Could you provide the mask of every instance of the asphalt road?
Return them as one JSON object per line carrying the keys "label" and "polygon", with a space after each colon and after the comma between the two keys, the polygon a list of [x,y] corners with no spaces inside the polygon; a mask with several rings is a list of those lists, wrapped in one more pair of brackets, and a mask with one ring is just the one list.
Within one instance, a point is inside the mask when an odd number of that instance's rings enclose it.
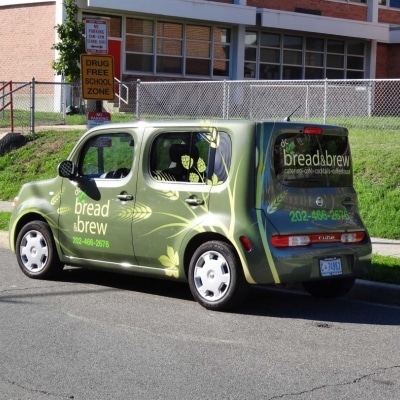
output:
{"label": "asphalt road", "polygon": [[40,281],[28,279],[19,271],[13,254],[7,249],[0,250],[0,399],[20,400],[179,399],[278,399],[289,400],[312,399],[386,400],[400,398],[400,354],[398,347],[400,336],[400,307],[381,305],[347,299],[332,301],[318,300],[302,293],[268,289],[254,289],[247,303],[234,313],[220,313],[207,311],[193,301],[187,285],[67,268],[59,281]]}

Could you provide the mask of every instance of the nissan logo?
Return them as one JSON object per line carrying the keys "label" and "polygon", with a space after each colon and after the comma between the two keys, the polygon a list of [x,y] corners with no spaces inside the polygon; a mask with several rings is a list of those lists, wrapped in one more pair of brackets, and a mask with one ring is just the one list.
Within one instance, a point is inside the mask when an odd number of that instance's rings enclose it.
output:
{"label": "nissan logo", "polygon": [[323,199],[321,197],[317,197],[316,200],[316,205],[320,207],[322,207],[324,202],[323,203]]}

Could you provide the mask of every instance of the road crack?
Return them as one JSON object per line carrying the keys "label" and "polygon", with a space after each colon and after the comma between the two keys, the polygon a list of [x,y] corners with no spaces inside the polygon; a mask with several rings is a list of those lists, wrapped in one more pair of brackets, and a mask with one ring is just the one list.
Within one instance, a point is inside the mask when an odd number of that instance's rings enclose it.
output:
{"label": "road crack", "polygon": [[75,399],[75,395],[65,395],[49,392],[45,390],[34,389],[20,384],[14,381],[6,379],[2,379],[3,381],[4,382],[23,390],[24,390],[30,393],[37,393],[48,396],[52,396],[56,398],[64,399],[68,399],[70,400]]}
{"label": "road crack", "polygon": [[[307,390],[291,393],[286,393],[279,395],[271,397],[265,397],[266,400],[273,400],[287,398],[294,396],[300,396],[306,394],[315,392],[326,388],[344,386],[356,384],[364,380],[369,379],[373,377],[391,370],[400,369],[400,365],[396,365],[390,367],[382,368],[373,372],[361,376],[352,380],[334,384],[329,384],[323,385]],[[386,381],[385,384],[389,384]]]}

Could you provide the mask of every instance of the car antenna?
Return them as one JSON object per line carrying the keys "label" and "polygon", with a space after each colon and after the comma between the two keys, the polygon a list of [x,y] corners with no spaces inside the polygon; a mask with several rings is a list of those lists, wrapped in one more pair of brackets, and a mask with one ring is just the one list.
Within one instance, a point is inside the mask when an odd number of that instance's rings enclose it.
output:
{"label": "car antenna", "polygon": [[284,121],[290,121],[291,116],[302,106],[300,104],[291,114],[284,118]]}

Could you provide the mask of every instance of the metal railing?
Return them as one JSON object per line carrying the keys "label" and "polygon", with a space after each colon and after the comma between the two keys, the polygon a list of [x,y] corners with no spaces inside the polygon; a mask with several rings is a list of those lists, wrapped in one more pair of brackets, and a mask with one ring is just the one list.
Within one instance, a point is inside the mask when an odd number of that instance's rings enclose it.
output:
{"label": "metal railing", "polygon": [[[13,82],[0,82],[1,87],[0,90],[0,133],[9,132],[14,132],[16,126],[31,131],[32,125],[31,116],[32,114],[31,109],[31,105],[34,100],[34,96],[32,94],[32,87],[31,82]],[[6,108],[10,105],[10,109]]]}
{"label": "metal railing", "polygon": [[117,90],[115,90],[115,96],[118,100],[118,107],[120,108],[122,104],[120,103],[122,102],[127,105],[129,104],[129,89],[128,85],[125,84],[115,77],[114,76],[114,80],[116,84]]}
{"label": "metal railing", "polygon": [[[13,98],[12,81],[9,81],[0,87],[0,92],[2,92],[2,94],[0,97],[0,112],[3,112],[3,118],[5,114],[5,108],[10,107],[9,115],[10,117],[10,122],[11,132],[14,132],[14,125],[13,104]],[[9,88],[8,92],[5,91],[8,86]],[[9,98],[8,102],[6,102],[7,97]]]}

